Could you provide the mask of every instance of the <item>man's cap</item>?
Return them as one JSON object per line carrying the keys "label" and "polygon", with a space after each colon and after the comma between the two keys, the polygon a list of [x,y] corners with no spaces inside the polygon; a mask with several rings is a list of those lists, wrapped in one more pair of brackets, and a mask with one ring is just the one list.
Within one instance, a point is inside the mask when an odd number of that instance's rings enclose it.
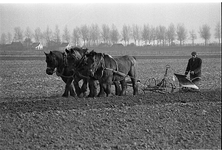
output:
{"label": "man's cap", "polygon": [[192,52],[191,55],[194,56],[192,55],[197,55],[197,53],[196,52]]}

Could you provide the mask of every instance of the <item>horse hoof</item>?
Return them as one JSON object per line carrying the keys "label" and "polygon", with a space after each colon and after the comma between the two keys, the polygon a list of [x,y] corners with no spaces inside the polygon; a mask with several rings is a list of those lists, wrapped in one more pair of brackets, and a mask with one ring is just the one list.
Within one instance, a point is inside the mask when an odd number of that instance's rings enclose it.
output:
{"label": "horse hoof", "polygon": [[88,98],[94,98],[95,100],[96,96],[89,95],[85,97]]}
{"label": "horse hoof", "polygon": [[98,97],[106,97],[106,94],[99,94]]}
{"label": "horse hoof", "polygon": [[69,96],[76,97],[76,95],[74,94],[72,94]]}
{"label": "horse hoof", "polygon": [[67,98],[69,96],[64,94],[61,96]]}
{"label": "horse hoof", "polygon": [[81,94],[80,93],[78,97],[80,98],[83,98],[84,96],[84,94],[82,93]]}

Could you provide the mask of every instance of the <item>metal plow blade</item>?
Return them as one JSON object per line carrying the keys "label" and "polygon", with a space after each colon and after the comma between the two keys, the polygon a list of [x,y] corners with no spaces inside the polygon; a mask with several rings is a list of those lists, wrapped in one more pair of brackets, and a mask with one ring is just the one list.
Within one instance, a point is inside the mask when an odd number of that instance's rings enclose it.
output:
{"label": "metal plow blade", "polygon": [[183,75],[174,73],[174,74],[177,78],[182,88],[190,88],[194,89],[199,90],[199,87],[194,84],[191,80],[187,79],[186,75]]}

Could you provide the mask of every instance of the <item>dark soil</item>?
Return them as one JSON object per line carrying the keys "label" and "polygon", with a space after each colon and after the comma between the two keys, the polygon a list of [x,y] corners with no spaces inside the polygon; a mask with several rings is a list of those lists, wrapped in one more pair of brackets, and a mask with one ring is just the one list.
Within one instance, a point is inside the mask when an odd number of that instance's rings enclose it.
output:
{"label": "dark soil", "polygon": [[[133,96],[131,91],[128,91],[126,96],[117,96],[102,98],[77,98],[71,97],[65,98],[61,97],[64,89],[64,84],[58,76],[54,75],[50,76],[45,74],[46,64],[43,59],[33,60],[11,60],[0,60],[0,150],[13,150],[17,149],[22,150],[36,149],[47,150],[59,150],[63,149],[78,150],[134,150],[157,149],[221,149],[221,58],[205,58],[203,62],[203,76],[200,87],[200,92],[177,92],[169,94],[163,94],[148,92]],[[138,76],[143,83],[149,78],[153,77],[161,79],[165,71],[165,65],[168,64],[172,67],[169,74],[175,72],[183,73],[188,59],[181,58],[175,59],[148,59],[138,60]]]}
{"label": "dark soil", "polygon": [[0,145],[1,149],[105,149],[109,150],[136,149],[221,149],[221,89],[217,89],[212,91],[203,91],[195,93],[184,93],[162,94],[148,93],[136,96],[129,96],[102,98],[73,98],[47,97],[28,99],[16,102],[3,102],[0,106]]}

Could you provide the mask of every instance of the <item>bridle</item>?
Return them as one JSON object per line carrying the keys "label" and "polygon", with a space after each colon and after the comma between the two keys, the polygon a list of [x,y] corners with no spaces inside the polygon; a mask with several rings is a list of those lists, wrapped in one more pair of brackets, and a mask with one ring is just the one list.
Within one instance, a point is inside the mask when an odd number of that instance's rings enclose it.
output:
{"label": "bridle", "polygon": [[[54,55],[50,56],[52,57],[52,60],[55,65],[56,70],[54,69],[53,73],[56,73],[56,75],[61,77],[68,78],[72,78],[74,74],[74,72],[72,75],[68,76],[63,75],[64,72],[66,67],[69,65],[67,65],[67,61],[66,57],[67,57],[65,53],[62,53],[63,57],[62,64],[61,62],[60,66]],[[47,67],[47,69],[50,68],[48,69],[53,69],[51,67]],[[59,70],[59,68],[62,68],[62,70]]]}
{"label": "bridle", "polygon": [[95,63],[98,61],[94,61],[94,64],[93,62],[92,66],[90,70],[93,75],[94,75],[96,71],[97,71],[101,64],[102,71],[101,78],[103,75],[103,73],[105,69],[105,65],[104,54],[102,54],[99,61],[97,62],[99,63]]}

